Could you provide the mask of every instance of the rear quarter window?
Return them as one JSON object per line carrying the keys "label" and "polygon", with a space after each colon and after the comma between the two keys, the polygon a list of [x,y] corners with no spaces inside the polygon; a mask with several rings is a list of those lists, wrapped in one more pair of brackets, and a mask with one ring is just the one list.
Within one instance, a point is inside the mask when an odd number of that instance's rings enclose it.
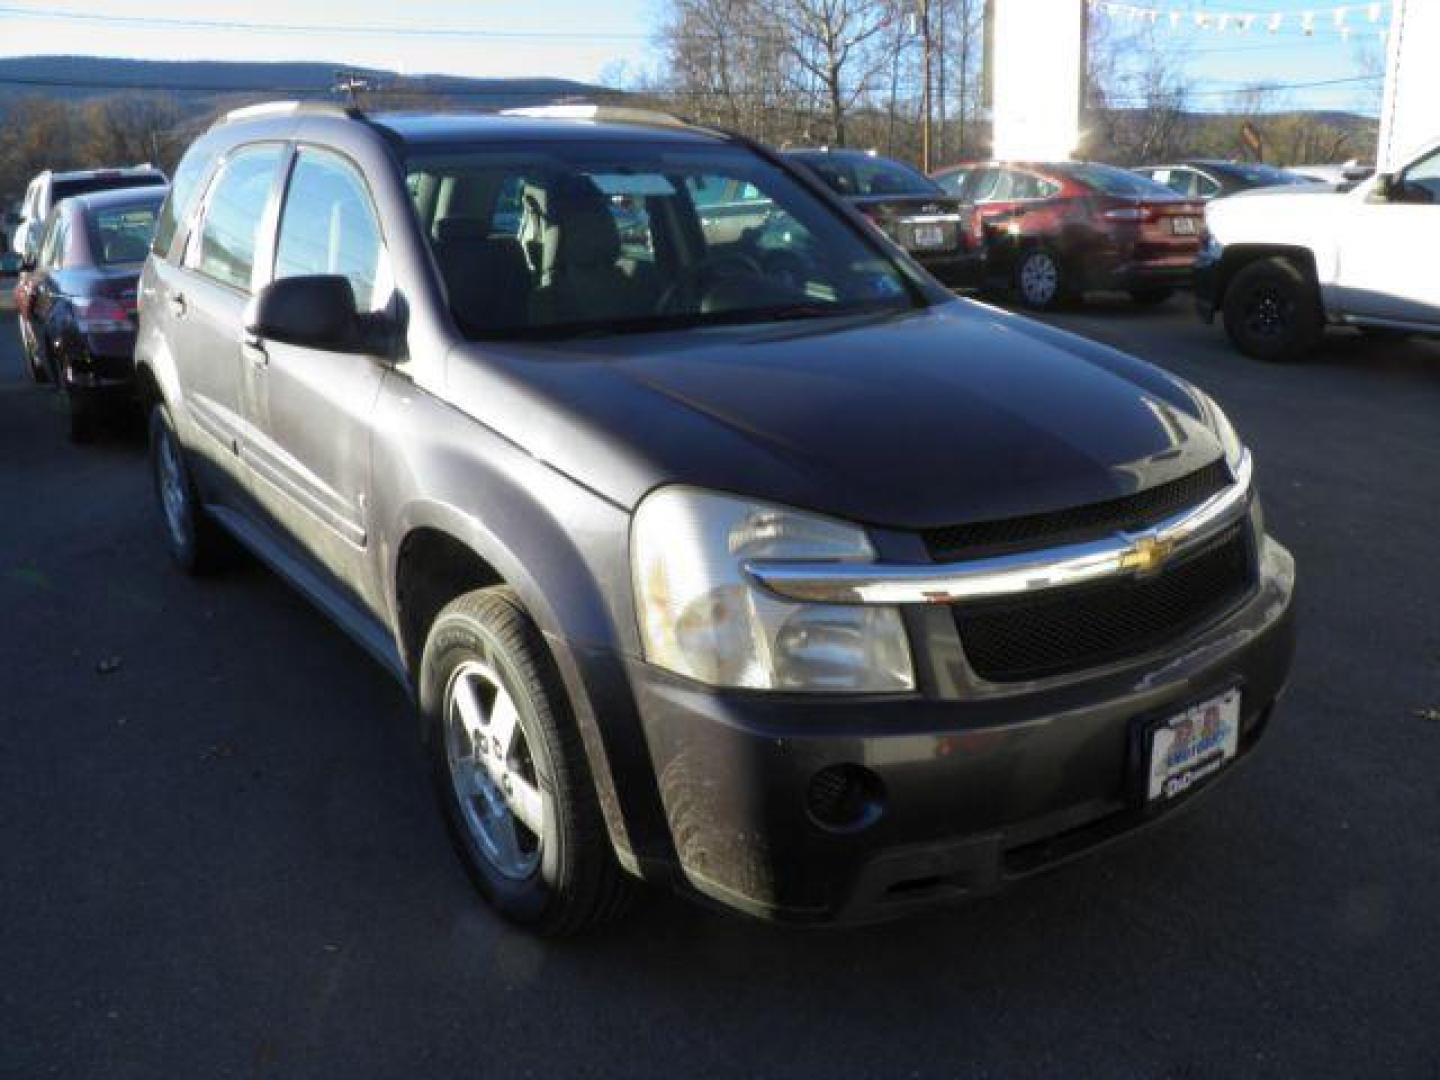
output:
{"label": "rear quarter window", "polygon": [[181,222],[187,217],[211,162],[211,155],[201,151],[197,148],[184,156],[177,168],[169,193],[160,209],[150,250],[162,258],[168,258]]}

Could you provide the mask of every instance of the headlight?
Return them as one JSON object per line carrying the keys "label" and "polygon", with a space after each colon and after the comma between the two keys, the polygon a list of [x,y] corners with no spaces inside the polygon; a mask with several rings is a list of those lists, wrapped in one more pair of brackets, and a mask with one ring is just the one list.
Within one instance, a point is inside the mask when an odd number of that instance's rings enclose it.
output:
{"label": "headlight", "polygon": [[1197,389],[1195,392],[1200,402],[1206,423],[1215,434],[1221,443],[1227,463],[1233,471],[1238,467],[1246,452],[1244,444],[1233,425],[1218,404],[1207,394]]}
{"label": "headlight", "polygon": [[691,488],[664,488],[648,496],[637,510],[632,527],[632,570],[643,646],[648,662],[711,685],[792,691],[891,692],[913,690],[914,677],[907,637],[897,608],[867,605],[818,605],[790,602],[773,596],[749,579],[743,565],[758,558],[874,562],[874,551],[863,529],[816,515]]}

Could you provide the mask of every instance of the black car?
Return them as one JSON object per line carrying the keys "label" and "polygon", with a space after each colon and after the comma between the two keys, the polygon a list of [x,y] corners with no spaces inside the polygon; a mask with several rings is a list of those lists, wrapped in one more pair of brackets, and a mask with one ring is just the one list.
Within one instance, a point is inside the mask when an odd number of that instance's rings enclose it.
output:
{"label": "black car", "polygon": [[413,693],[450,835],[479,889],[503,914],[547,934],[573,931],[619,912],[637,877],[764,917],[807,923],[881,919],[994,889],[1166,815],[1258,745],[1287,676],[1293,644],[1291,556],[1265,532],[1250,454],[1216,403],[1195,387],[1119,352],[955,297],[792,161],[746,140],[650,114],[573,106],[518,115],[367,116],[319,106],[276,105],[219,123],[185,154],[143,275],[139,378],[150,413],[153,476],[166,545],[187,572],[215,568],[225,533],[255,551],[348,631]]}
{"label": "black car", "polygon": [[803,164],[946,285],[967,286],[977,283],[981,268],[980,247],[965,226],[964,205],[915,168],[870,152],[819,148],[787,150],[786,156]]}
{"label": "black car", "polygon": [[1171,189],[1181,196],[1208,200],[1258,188],[1312,183],[1312,179],[1267,164],[1209,159],[1194,159],[1172,164],[1137,167],[1133,171]]}
{"label": "black car", "polygon": [[66,397],[71,437],[81,441],[89,436],[100,414],[131,397],[134,383],[133,353],[136,339],[137,283],[167,188],[151,186],[131,189],[117,189],[64,199],[55,206],[43,227],[36,249],[21,266],[26,276],[17,290],[20,334],[28,369],[37,382],[52,382]]}

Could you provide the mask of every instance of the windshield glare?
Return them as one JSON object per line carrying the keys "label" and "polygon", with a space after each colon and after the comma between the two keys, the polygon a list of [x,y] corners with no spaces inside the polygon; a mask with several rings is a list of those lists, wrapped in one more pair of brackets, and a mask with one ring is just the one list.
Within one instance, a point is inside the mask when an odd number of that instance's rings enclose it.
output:
{"label": "windshield glare", "polygon": [[673,147],[547,144],[520,148],[473,148],[414,158],[407,165],[407,187],[447,288],[451,309],[462,332],[473,338],[554,336],[646,330],[704,323],[755,322],[914,306],[917,302],[895,263],[832,210],[764,158],[730,147],[679,149]]}

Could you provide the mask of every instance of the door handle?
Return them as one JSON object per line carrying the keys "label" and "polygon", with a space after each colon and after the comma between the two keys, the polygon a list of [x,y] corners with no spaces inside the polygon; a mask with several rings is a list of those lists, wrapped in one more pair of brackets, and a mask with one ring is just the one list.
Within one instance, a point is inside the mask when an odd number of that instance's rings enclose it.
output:
{"label": "door handle", "polygon": [[241,349],[242,353],[256,369],[262,369],[268,366],[269,358],[263,342],[257,335],[247,334],[242,343]]}
{"label": "door handle", "polygon": [[168,297],[168,302],[170,309],[176,318],[182,318],[186,315],[187,309],[187,303],[183,294],[173,294]]}

